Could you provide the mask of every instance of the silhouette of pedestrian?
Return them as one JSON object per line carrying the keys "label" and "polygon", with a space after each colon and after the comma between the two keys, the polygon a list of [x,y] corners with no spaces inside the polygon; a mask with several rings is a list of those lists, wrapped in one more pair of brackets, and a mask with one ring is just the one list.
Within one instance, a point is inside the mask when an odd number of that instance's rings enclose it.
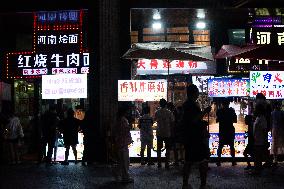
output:
{"label": "silhouette of pedestrian", "polygon": [[223,146],[225,145],[229,145],[230,147],[230,151],[232,158],[232,166],[236,165],[235,158],[235,150],[234,145],[235,133],[235,129],[233,125],[233,123],[237,123],[237,116],[234,109],[233,108],[229,108],[229,103],[231,102],[227,99],[223,99],[222,104],[222,108],[217,111],[217,117],[216,122],[219,122],[219,144],[217,152],[218,157],[217,166],[221,166],[221,159],[220,161]]}

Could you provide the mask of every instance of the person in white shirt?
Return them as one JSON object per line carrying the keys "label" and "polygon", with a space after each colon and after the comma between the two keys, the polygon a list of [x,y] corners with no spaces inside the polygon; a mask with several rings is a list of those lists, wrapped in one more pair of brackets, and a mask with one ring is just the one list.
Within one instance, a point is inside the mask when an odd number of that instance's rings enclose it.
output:
{"label": "person in white shirt", "polygon": [[165,162],[165,168],[169,168],[170,141],[171,133],[171,129],[172,125],[174,122],[174,117],[171,111],[166,108],[167,102],[165,99],[161,99],[160,102],[160,109],[156,111],[155,115],[155,119],[157,122],[157,152],[158,168],[161,168],[161,150],[163,146],[163,141],[165,144],[166,155]]}

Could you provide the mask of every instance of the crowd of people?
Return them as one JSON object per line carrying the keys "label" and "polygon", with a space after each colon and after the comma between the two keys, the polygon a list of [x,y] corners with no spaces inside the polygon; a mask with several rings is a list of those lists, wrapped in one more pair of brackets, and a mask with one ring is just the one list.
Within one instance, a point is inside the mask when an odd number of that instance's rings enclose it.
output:
{"label": "crowd of people", "polygon": [[[138,119],[138,127],[140,131],[141,149],[140,153],[141,159],[141,165],[153,166],[155,164],[151,155],[151,151],[154,147],[153,142],[154,137],[153,130],[153,126],[156,121],[157,124],[156,134],[157,140],[157,167],[162,168],[162,162],[166,170],[170,168],[170,158],[174,161],[173,165],[178,166],[181,162],[183,165],[183,188],[189,188],[189,175],[193,166],[197,164],[200,174],[201,188],[206,186],[209,158],[210,158],[208,122],[204,120],[204,116],[210,113],[211,107],[201,109],[197,101],[199,94],[198,88],[194,84],[187,86],[187,99],[181,106],[175,107],[174,104],[163,99],[159,100],[159,107],[151,117],[150,113],[150,106],[143,106],[141,117],[136,110],[135,114]],[[267,102],[265,96],[260,93],[256,95],[253,114],[245,116],[245,122],[248,127],[247,131],[248,143],[243,155],[247,160],[247,165],[246,170],[250,170],[250,174],[260,174],[265,167],[275,167],[278,163],[278,158],[280,154],[284,154],[284,113],[281,109],[282,103],[274,100],[271,104]],[[74,110],[71,108],[66,111],[66,116],[59,116],[55,106],[50,106],[49,110],[44,113],[40,118],[38,163],[45,161],[46,165],[51,165],[53,161],[56,161],[56,144],[58,137],[63,133],[63,138],[65,150],[65,159],[61,164],[68,165],[69,150],[71,146],[74,155],[76,164],[78,159],[77,156],[78,132],[83,132],[84,136],[84,149],[82,163],[85,166],[87,162],[91,163],[90,153],[92,133],[91,127],[92,117],[89,111],[87,111],[83,120],[80,120],[74,117]],[[118,166],[115,172],[115,178],[121,182],[128,183],[135,181],[130,177],[129,170],[129,145],[133,142],[130,134],[131,124],[133,120],[129,119],[129,113],[132,111],[130,106],[119,106],[114,132],[114,143]],[[221,105],[216,114],[216,122],[219,123],[219,144],[217,152],[217,166],[221,166],[221,159],[222,149],[224,145],[229,145],[232,158],[232,166],[236,166],[235,150],[234,146],[235,132],[234,123],[237,123],[237,116],[235,110],[229,106],[230,101],[227,99],[223,99]],[[19,118],[12,111],[5,119],[1,114],[1,132],[3,135],[1,141],[5,140],[9,146],[10,162],[12,164],[20,163],[20,159],[19,148],[23,139],[24,135],[23,129]],[[272,146],[269,152],[268,133],[270,130],[272,134]],[[165,158],[161,158],[161,151],[166,149]],[[143,157],[146,149],[147,158]],[[251,165],[251,159],[253,160],[254,166]],[[173,157],[169,156],[173,153]]]}

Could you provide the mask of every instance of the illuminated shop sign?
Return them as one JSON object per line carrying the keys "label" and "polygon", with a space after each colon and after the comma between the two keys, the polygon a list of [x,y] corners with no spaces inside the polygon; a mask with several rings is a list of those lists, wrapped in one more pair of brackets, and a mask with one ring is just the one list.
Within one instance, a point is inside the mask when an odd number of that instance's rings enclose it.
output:
{"label": "illuminated shop sign", "polygon": [[273,61],[271,61],[263,59],[251,59],[234,57],[229,60],[228,68],[228,72],[231,73],[249,73],[249,71],[256,71],[267,70],[267,66]]}
{"label": "illuminated shop sign", "polygon": [[136,65],[137,69],[137,75],[159,75],[176,74],[186,74],[190,73],[203,74],[215,74],[216,72],[216,67],[215,62],[210,62],[212,61],[206,62],[195,61],[189,60],[190,61],[180,60],[173,60],[173,61],[157,59],[139,59]]}
{"label": "illuminated shop sign", "polygon": [[42,99],[50,99],[71,98],[87,98],[87,74],[61,74],[57,75],[43,75],[42,78]]}
{"label": "illuminated shop sign", "polygon": [[[56,74],[82,74],[89,73],[89,55],[88,50],[83,48],[83,23],[81,18],[83,17],[83,11],[53,11],[51,12],[39,12],[35,13],[34,20],[33,50],[26,52],[19,52],[7,53],[6,62],[7,62],[6,69],[6,78],[37,78],[43,75]],[[67,21],[79,21],[75,23],[70,23]],[[66,19],[62,17],[62,15],[67,15]],[[40,21],[47,21],[45,22],[38,22]],[[55,21],[57,22],[50,22]]]}
{"label": "illuminated shop sign", "polygon": [[80,11],[74,10],[69,10],[67,11],[41,11],[36,13],[37,21],[38,22],[44,23],[49,22],[78,22],[80,18]]}
{"label": "illuminated shop sign", "polygon": [[165,80],[118,80],[118,101],[158,101],[163,98],[167,100],[167,81]]}
{"label": "illuminated shop sign", "polygon": [[261,45],[271,45],[284,46],[284,25],[278,25],[278,27],[268,28],[267,27],[263,28],[252,28],[250,32],[250,34],[252,42],[253,43]]}
{"label": "illuminated shop sign", "polygon": [[208,96],[211,97],[226,97],[245,96],[249,96],[249,79],[239,79],[219,78],[215,78],[213,79],[209,79],[208,82]]}
{"label": "illuminated shop sign", "polygon": [[284,71],[251,71],[250,74],[250,95],[251,97],[255,97],[257,93],[261,93],[265,95],[267,99],[283,99],[284,97]]}

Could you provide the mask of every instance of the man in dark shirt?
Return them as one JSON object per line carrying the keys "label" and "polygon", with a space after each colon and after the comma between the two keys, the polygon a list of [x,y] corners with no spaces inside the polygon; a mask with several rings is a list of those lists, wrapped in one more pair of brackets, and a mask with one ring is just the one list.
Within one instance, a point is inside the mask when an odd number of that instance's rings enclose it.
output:
{"label": "man in dark shirt", "polygon": [[217,166],[221,166],[220,160],[223,146],[225,145],[229,145],[230,147],[230,151],[232,158],[232,166],[236,165],[235,158],[235,150],[234,145],[235,133],[235,129],[233,125],[233,123],[237,123],[237,116],[234,109],[233,108],[229,108],[229,103],[231,102],[227,99],[222,100],[222,108],[217,111],[217,117],[216,122],[219,122],[219,146],[217,152],[218,157]]}

